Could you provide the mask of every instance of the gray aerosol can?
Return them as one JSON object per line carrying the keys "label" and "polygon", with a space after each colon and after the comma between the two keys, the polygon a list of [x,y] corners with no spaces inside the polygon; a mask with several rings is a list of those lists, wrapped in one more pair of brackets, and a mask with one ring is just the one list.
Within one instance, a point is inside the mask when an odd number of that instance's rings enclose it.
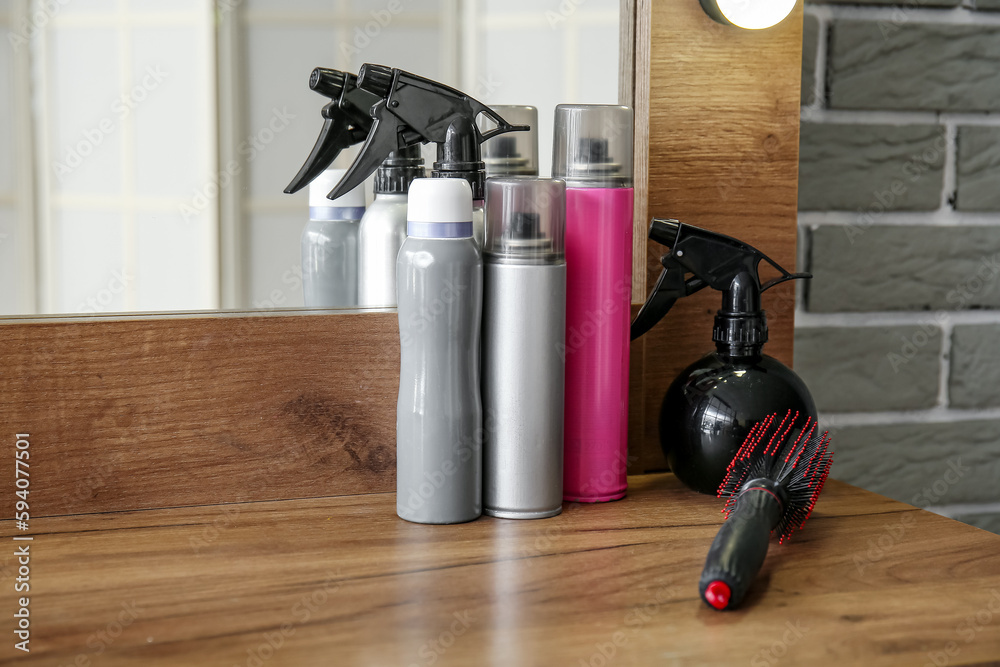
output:
{"label": "gray aerosol can", "polygon": [[470,521],[480,516],[482,509],[482,410],[480,390],[480,333],[482,310],[482,261],[480,249],[473,238],[472,189],[467,180],[456,178],[414,179],[409,190],[407,235],[397,259],[398,314],[401,349],[400,383],[397,409],[397,516],[416,523],[446,524]]}
{"label": "gray aerosol can", "polygon": [[484,513],[502,518],[533,519],[558,515],[562,508],[564,401],[564,362],[559,350],[565,339],[566,267],[564,256],[566,193],[564,180],[531,178],[490,178],[486,185],[487,234],[484,250],[484,289],[482,383],[483,412],[488,416],[484,439]]}
{"label": "gray aerosol can", "polygon": [[309,202],[310,220],[303,231],[301,242],[304,303],[306,307],[333,308],[349,308],[358,306],[358,241],[359,223],[366,210],[363,184],[331,202],[326,195],[339,181],[346,171],[341,169],[328,169],[311,182],[309,188]]}
{"label": "gray aerosol can", "polygon": [[399,250],[406,236],[407,214],[407,195],[410,184],[413,180],[425,176],[419,144],[390,153],[376,172],[374,183],[374,201],[367,209],[360,223],[359,238],[359,306],[395,308],[397,302],[396,291],[396,263]]}

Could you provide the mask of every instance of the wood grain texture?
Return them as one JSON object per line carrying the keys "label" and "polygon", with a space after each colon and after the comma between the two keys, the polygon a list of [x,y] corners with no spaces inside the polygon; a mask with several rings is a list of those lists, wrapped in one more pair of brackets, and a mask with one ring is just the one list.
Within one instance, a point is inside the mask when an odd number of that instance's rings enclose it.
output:
{"label": "wood grain texture", "polygon": [[632,107],[635,119],[633,149],[634,195],[632,301],[641,303],[646,298],[646,254],[648,219],[647,213],[650,87],[649,66],[651,42],[651,0],[621,0],[621,28],[619,58],[619,103]]}
{"label": "wood grain texture", "polygon": [[[0,647],[0,660],[29,665],[269,665],[600,665],[924,665],[951,646],[948,665],[983,664],[1000,656],[1000,537],[837,482],[830,482],[809,523],[786,546],[774,543],[742,610],[720,614],[709,609],[697,598],[697,581],[708,547],[720,524],[720,500],[686,491],[671,474],[631,478],[629,497],[614,504],[567,506],[562,516],[540,521],[481,520],[455,526],[421,526],[396,519],[392,493],[49,518],[34,522],[31,568],[32,653],[17,656],[9,640]],[[12,610],[11,555],[5,555],[1,605]],[[10,545],[10,521],[0,525],[0,536]],[[615,655],[601,663],[601,651]]]}
{"label": "wood grain texture", "polygon": [[636,27],[635,0],[619,0],[619,38],[618,61],[618,94],[619,104],[632,106],[634,101],[635,48],[636,44],[635,31]]}
{"label": "wood grain texture", "polygon": [[[649,67],[649,102],[648,217],[667,217],[737,237],[757,247],[790,271],[795,267],[802,5],[775,28],[757,31],[724,26],[707,17],[697,2],[676,1],[651,3],[649,60],[644,63],[636,46],[636,79],[643,66]],[[715,348],[711,336],[714,313],[720,305],[719,293],[707,291],[679,301],[664,321],[632,346],[631,373],[643,375],[632,382],[630,433],[631,473],[667,468],[658,441],[657,414],[667,387],[682,369]],[[771,332],[765,352],[790,365],[793,347],[794,285],[784,283],[763,295]],[[644,256],[635,258],[646,265],[645,288],[647,295],[662,268],[658,261],[665,248],[647,241]]]}
{"label": "wood grain texture", "polygon": [[[399,372],[398,326],[395,313],[341,314],[327,315],[211,317],[13,324],[0,325],[0,432],[13,448],[15,433],[30,433],[33,516],[344,494],[394,490],[395,410]],[[0,488],[13,490],[12,462],[6,456],[0,470],[9,472]]]}

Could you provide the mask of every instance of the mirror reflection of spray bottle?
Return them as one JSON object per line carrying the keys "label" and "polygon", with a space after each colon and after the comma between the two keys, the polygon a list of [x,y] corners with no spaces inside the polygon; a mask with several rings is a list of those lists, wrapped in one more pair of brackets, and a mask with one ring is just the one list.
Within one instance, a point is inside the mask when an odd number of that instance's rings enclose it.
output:
{"label": "mirror reflection of spray bottle", "polygon": [[573,501],[596,502],[615,500],[626,494],[629,339],[633,208],[632,169],[633,114],[629,107],[604,105],[558,105],[555,110],[553,177],[566,180],[567,331],[565,348],[566,380],[564,499]]}
{"label": "mirror reflection of spray bottle", "polygon": [[[474,211],[473,216],[475,240],[482,246],[484,235],[484,191],[486,175],[479,144],[500,134],[529,128],[510,124],[490,108],[461,91],[402,70],[366,63],[360,68],[357,79],[358,88],[377,97],[370,114],[374,121],[360,153],[342,180],[328,195],[333,199],[354,188],[378,168],[390,152],[420,143],[437,143],[437,158],[433,165],[432,177],[465,179],[473,192]],[[486,116],[497,126],[483,133],[476,125],[476,117]]]}
{"label": "mirror reflection of spray bottle", "polygon": [[326,198],[327,191],[346,173],[340,169],[328,169],[315,178],[309,185],[310,220],[302,233],[301,243],[304,303],[306,307],[333,308],[357,307],[358,301],[358,224],[365,212],[365,200],[363,184],[333,201]]}
{"label": "mirror reflection of spray bottle", "polygon": [[482,257],[473,237],[472,188],[465,179],[415,179],[409,190],[407,236],[400,249],[397,267],[398,312],[401,348],[399,392],[397,406],[397,515],[415,523],[442,524],[468,522],[480,516],[482,509],[482,410],[480,386],[480,339],[482,308]]}
{"label": "mirror reflection of spray bottle", "polygon": [[406,236],[407,214],[407,195],[410,184],[416,178],[425,177],[419,144],[390,153],[376,172],[374,184],[374,200],[365,213],[359,227],[359,306],[394,308],[397,302],[396,291],[396,262],[399,250]]}
{"label": "mirror reflection of spray bottle", "polygon": [[377,102],[377,97],[357,87],[357,78],[352,74],[321,67],[311,71],[309,82],[310,89],[332,100],[321,111],[324,122],[319,136],[308,158],[294,178],[284,191],[287,195],[299,191],[332,165],[339,154],[348,147],[364,141],[374,122],[370,114],[370,107]]}
{"label": "mirror reflection of spray bottle", "polygon": [[483,411],[488,416],[483,445],[484,514],[505,518],[532,519],[556,516],[562,510],[564,361],[559,352],[565,341],[566,265],[564,255],[565,213],[565,183],[557,179],[515,178],[491,178],[486,183],[487,235],[484,250],[484,286],[482,380]]}
{"label": "mirror reflection of spray bottle", "polygon": [[[538,112],[536,107],[519,105],[492,105],[492,109],[513,124],[527,126],[529,130],[498,136],[483,142],[481,149],[487,178],[514,176],[538,176]],[[485,132],[496,125],[484,115],[480,115],[477,120],[480,130]]]}

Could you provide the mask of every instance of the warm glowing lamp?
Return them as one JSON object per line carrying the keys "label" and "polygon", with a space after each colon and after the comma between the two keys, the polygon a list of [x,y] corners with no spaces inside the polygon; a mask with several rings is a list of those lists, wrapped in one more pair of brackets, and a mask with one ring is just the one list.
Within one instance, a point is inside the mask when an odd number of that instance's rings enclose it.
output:
{"label": "warm glowing lamp", "polygon": [[747,29],[761,29],[768,28],[777,24],[787,17],[795,5],[797,0],[700,0],[702,6],[706,13],[718,22]]}

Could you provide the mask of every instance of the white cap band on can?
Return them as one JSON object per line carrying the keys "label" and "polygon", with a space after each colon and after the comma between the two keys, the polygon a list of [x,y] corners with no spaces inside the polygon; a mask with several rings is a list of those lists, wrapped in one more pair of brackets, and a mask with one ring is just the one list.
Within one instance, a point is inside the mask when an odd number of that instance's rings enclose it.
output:
{"label": "white cap band on can", "polygon": [[428,238],[464,238],[472,236],[472,218],[473,206],[471,185],[463,178],[418,178],[411,183],[408,195],[407,210],[407,232],[409,236]]}

